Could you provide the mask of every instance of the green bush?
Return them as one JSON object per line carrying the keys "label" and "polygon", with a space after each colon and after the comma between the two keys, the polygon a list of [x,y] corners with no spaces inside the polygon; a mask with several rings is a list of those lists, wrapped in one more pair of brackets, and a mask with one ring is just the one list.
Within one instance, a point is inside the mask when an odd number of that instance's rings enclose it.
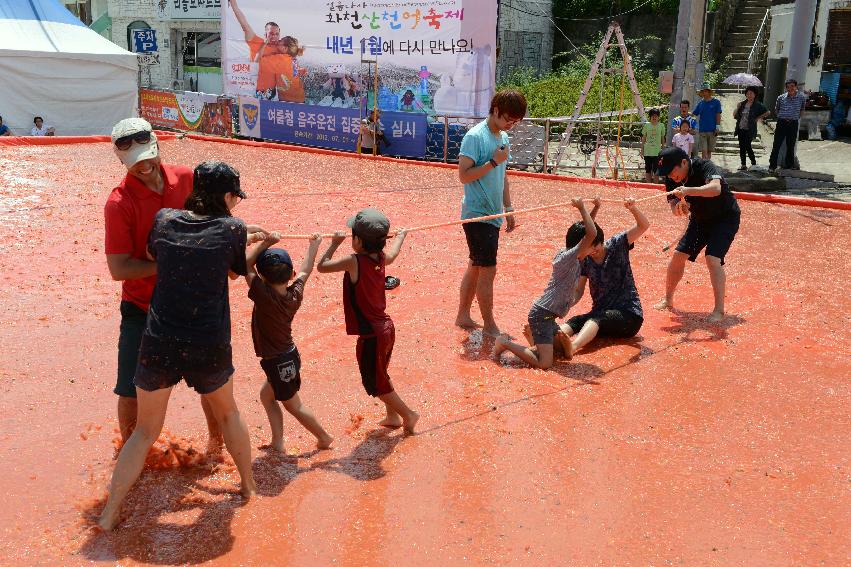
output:
{"label": "green bush", "polygon": [[[502,80],[498,88],[514,88],[524,93],[529,105],[529,116],[536,117],[570,116],[580,96],[582,87],[587,77],[587,73],[559,71],[536,79],[530,70],[519,70]],[[645,73],[640,73],[636,78],[644,107],[663,105],[667,103],[669,97],[658,92],[658,79]],[[602,112],[615,111],[621,109],[621,75],[605,77],[602,105]],[[594,81],[581,111],[582,115],[601,112],[600,91],[601,82],[598,76]],[[628,78],[624,84],[622,109],[633,108],[634,104]]]}
{"label": "green bush", "polygon": [[[603,38],[602,32],[593,40],[570,52],[555,54],[553,62],[563,62],[557,70],[542,77],[537,77],[533,70],[520,68],[515,70],[500,81],[499,88],[514,88],[524,93],[529,103],[529,115],[535,117],[568,116],[572,114],[589,71]],[[601,83],[600,72],[595,79],[580,113],[587,114],[633,108],[634,104],[628,78],[623,81],[623,99],[621,107],[622,61],[619,49],[610,49],[607,55],[606,66],[619,68],[616,73],[606,75],[603,84],[603,96],[601,105],[600,90]],[[644,107],[664,105],[668,104],[669,96],[658,93],[658,78],[649,69],[648,59],[637,46],[645,37],[626,41]],[[624,120],[637,120],[636,115]]]}

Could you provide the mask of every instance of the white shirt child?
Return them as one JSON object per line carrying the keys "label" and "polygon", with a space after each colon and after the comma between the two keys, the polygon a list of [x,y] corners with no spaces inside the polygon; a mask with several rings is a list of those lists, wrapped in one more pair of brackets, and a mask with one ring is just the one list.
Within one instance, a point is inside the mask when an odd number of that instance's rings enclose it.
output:
{"label": "white shirt child", "polygon": [[672,142],[673,146],[681,149],[688,154],[690,154],[692,145],[694,144],[694,138],[691,133],[685,134],[679,132],[674,135]]}

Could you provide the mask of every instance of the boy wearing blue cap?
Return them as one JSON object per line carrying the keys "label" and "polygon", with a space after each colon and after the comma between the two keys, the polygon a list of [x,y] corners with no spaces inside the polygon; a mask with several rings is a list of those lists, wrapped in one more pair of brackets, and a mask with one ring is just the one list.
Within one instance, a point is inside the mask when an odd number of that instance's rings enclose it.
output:
{"label": "boy wearing blue cap", "polygon": [[270,446],[276,450],[284,452],[283,431],[283,415],[277,401],[308,430],[317,438],[317,449],[329,449],[333,439],[322,427],[309,409],[303,405],[298,395],[301,383],[300,371],[301,363],[300,355],[292,339],[292,321],[302,302],[304,286],[312,270],[322,237],[318,233],[311,236],[307,254],[297,275],[294,273],[292,260],[286,250],[270,247],[281,239],[277,233],[269,233],[266,238],[251,250],[247,257],[248,272],[246,278],[249,288],[248,296],[254,303],[252,314],[252,336],[256,355],[261,358],[260,364],[267,376],[267,381],[261,389],[260,397],[269,419],[272,436]]}

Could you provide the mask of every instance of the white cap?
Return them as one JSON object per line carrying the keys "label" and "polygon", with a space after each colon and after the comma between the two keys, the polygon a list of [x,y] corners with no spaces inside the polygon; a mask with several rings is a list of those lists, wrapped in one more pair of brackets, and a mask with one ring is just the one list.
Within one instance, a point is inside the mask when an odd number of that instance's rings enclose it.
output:
{"label": "white cap", "polygon": [[152,130],[151,124],[147,121],[141,118],[127,118],[119,122],[114,126],[111,136],[113,143],[118,139],[124,137],[143,131],[151,132],[150,141],[146,144],[140,144],[134,141],[129,149],[125,150],[120,150],[114,146],[114,150],[116,154],[128,169],[140,161],[147,159],[152,159],[158,157],[158,147],[156,135]]}

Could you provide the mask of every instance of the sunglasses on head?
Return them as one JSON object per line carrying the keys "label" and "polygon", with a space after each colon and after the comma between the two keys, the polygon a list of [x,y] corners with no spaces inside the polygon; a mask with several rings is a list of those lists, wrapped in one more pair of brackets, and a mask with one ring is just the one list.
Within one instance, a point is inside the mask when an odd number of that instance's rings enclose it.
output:
{"label": "sunglasses on head", "polygon": [[146,144],[150,142],[151,138],[151,132],[143,130],[130,135],[117,138],[114,143],[117,149],[124,151],[129,150],[134,140],[137,144]]}

